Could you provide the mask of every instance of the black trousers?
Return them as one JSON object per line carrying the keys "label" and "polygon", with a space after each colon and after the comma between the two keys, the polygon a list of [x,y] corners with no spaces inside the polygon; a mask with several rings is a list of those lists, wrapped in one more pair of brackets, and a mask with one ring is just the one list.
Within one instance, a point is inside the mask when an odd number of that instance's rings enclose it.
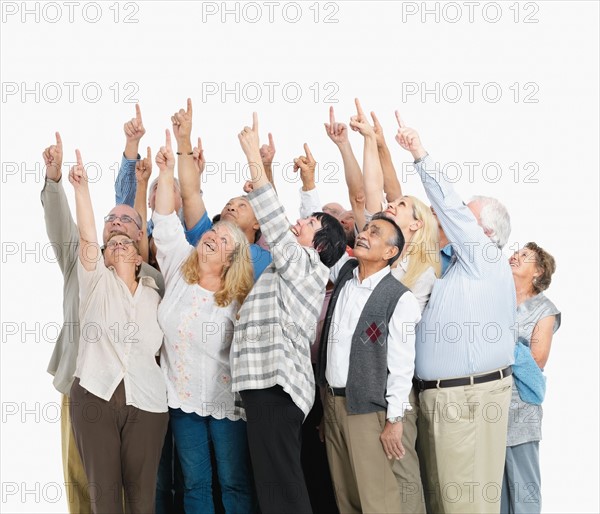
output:
{"label": "black trousers", "polygon": [[267,389],[242,391],[241,395],[247,415],[247,430],[250,453],[258,497],[262,514],[311,514],[312,510],[301,465],[302,425],[304,414],[295,404],[287,393],[278,385]]}

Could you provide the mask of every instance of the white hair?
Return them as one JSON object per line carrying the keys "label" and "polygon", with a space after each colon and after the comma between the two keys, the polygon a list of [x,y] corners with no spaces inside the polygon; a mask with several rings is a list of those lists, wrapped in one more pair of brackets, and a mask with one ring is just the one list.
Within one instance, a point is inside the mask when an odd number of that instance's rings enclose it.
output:
{"label": "white hair", "polygon": [[507,242],[511,231],[510,216],[505,206],[495,198],[483,196],[473,196],[469,202],[477,202],[481,204],[480,219],[480,224],[494,243],[501,249],[502,249]]}

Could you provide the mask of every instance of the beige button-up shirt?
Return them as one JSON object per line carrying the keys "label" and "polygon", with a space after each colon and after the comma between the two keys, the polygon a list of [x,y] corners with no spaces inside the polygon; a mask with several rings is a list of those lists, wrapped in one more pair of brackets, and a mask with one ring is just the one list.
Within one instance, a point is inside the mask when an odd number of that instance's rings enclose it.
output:
{"label": "beige button-up shirt", "polygon": [[93,271],[86,271],[79,260],[77,267],[80,290],[80,341],[75,374],[80,380],[80,385],[93,394],[108,401],[121,381],[124,380],[127,404],[148,412],[168,412],[166,387],[162,371],[154,358],[162,345],[163,333],[157,321],[157,311],[160,300],[154,280],[150,277],[141,277],[137,288],[133,296],[112,266],[108,269],[101,259]]}

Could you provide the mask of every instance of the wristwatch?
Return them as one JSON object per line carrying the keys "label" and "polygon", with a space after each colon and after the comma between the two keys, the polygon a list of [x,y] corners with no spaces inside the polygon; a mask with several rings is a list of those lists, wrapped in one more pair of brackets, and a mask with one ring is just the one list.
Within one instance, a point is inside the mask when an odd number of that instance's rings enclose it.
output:
{"label": "wristwatch", "polygon": [[392,424],[395,424],[403,421],[403,417],[402,416],[398,416],[396,417],[389,418],[386,420]]}

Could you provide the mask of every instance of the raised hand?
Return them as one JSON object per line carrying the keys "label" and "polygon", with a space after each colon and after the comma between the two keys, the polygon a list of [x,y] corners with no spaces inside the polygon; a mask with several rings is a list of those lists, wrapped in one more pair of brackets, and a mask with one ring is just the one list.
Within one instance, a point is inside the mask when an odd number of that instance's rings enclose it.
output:
{"label": "raised hand", "polygon": [[146,183],[148,182],[152,172],[152,167],[151,148],[147,146],[147,157],[137,162],[135,169],[136,175],[136,179],[138,183],[142,182]]}
{"label": "raised hand", "polygon": [[69,174],[69,181],[73,186],[76,192],[86,190],[88,187],[88,178],[83,164],[81,155],[79,150],[77,148],[76,153],[76,164],[72,166]]}
{"label": "raised hand", "polygon": [[300,176],[305,190],[315,189],[315,176],[316,162],[306,142],[304,145],[305,155],[294,159],[294,171],[296,172],[300,171]]}
{"label": "raised hand", "polygon": [[399,145],[404,149],[410,152],[416,160],[417,159],[422,158],[426,153],[422,144],[418,133],[413,128],[406,127],[399,114],[398,111],[395,112],[399,127],[398,132],[395,138]]}
{"label": "raised hand", "polygon": [[253,185],[252,181],[248,180],[249,181],[246,181],[243,187],[243,191],[247,194],[251,193],[254,189],[254,185]]}
{"label": "raised hand", "polygon": [[193,148],[193,160],[196,170],[198,174],[202,174],[205,168],[206,164],[203,147],[202,146],[202,142],[200,137],[198,137],[198,146]]}
{"label": "raised hand", "polygon": [[377,117],[373,111],[370,113],[373,121],[373,127],[375,134],[378,148],[384,147],[386,144],[384,136],[383,129]]}
{"label": "raised hand", "polygon": [[333,106],[330,106],[329,112],[330,122],[324,124],[327,134],[334,143],[339,146],[348,143],[348,133],[347,126],[343,123],[337,122],[335,121],[334,110]]}
{"label": "raised hand", "polygon": [[261,145],[260,150],[260,154],[262,161],[265,166],[271,165],[276,151],[274,143],[272,134],[270,133],[268,134],[269,144]]}
{"label": "raised hand", "polygon": [[124,124],[124,132],[128,143],[139,143],[139,142],[146,132],[142,121],[141,110],[139,104],[136,104],[135,108],[136,110],[136,116],[129,121]]}
{"label": "raised hand", "polygon": [[189,140],[191,136],[192,126],[192,102],[189,97],[187,100],[187,110],[181,109],[172,116],[171,118],[173,129],[173,133],[177,142]]}
{"label": "raised hand", "polygon": [[239,133],[238,138],[245,154],[248,158],[255,157],[256,152],[260,156],[258,126],[258,117],[256,111],[253,114],[253,121],[252,128],[247,126]]}
{"label": "raised hand", "polygon": [[46,177],[56,182],[60,180],[62,173],[63,148],[60,134],[56,131],[55,135],[56,139],[56,144],[48,147],[44,150],[43,155],[46,171]]}
{"label": "raised hand", "polygon": [[172,150],[171,139],[171,135],[168,129],[165,131],[166,135],[166,141],[165,146],[162,146],[156,156],[155,161],[161,173],[168,171],[174,173],[175,162],[175,158]]}
{"label": "raised hand", "polygon": [[372,138],[376,138],[375,132],[372,126],[368,122],[366,115],[365,114],[357,97],[355,103],[357,110],[357,115],[351,117],[350,126],[353,130],[358,132],[365,137]]}

